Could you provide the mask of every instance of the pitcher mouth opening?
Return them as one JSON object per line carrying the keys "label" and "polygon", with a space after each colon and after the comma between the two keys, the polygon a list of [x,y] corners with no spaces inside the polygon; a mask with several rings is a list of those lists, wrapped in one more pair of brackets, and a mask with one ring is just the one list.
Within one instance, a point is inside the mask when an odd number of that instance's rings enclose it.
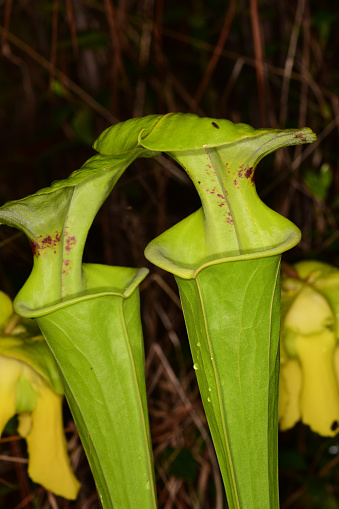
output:
{"label": "pitcher mouth opening", "polygon": [[111,272],[112,278],[115,272],[119,272],[120,278],[122,273],[126,281],[122,284],[118,284],[112,279],[111,285],[109,280],[105,286],[101,282],[97,284],[91,282],[86,289],[76,294],[45,305],[40,308],[31,308],[25,305],[25,287],[22,288],[13,302],[13,308],[16,313],[25,318],[38,318],[44,316],[53,312],[76,304],[80,302],[107,296],[116,296],[125,299],[131,296],[145,278],[149,272],[148,268],[132,269],[127,267],[103,266],[99,264],[83,264],[84,271],[93,270],[102,267],[106,268]]}
{"label": "pitcher mouth opening", "polygon": [[179,262],[178,260],[171,256],[171,250],[167,251],[165,245],[160,246],[157,238],[149,243],[145,250],[145,257],[154,264],[165,270],[170,272],[184,279],[190,279],[195,278],[200,271],[209,266],[230,262],[263,258],[279,255],[297,245],[301,238],[301,231],[296,227],[289,231],[287,236],[280,243],[263,249],[255,248],[246,252],[241,254],[235,253],[230,253],[226,255],[222,253],[214,255],[204,260],[194,266],[192,265]]}

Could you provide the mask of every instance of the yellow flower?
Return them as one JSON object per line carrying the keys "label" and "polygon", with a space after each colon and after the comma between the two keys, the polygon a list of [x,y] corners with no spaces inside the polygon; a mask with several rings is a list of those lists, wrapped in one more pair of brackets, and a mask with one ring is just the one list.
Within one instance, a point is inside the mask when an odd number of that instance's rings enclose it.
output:
{"label": "yellow flower", "polygon": [[34,322],[19,323],[19,318],[13,314],[12,303],[6,294],[0,291],[0,437],[6,424],[14,415],[18,414],[18,433],[26,439],[29,457],[28,464],[28,472],[32,480],[58,495],[71,499],[76,499],[80,486],[72,471],[67,451],[67,445],[63,429],[62,410],[63,390],[58,374],[55,362],[43,338],[36,329]]}
{"label": "yellow flower", "polygon": [[305,261],[297,264],[283,273],[282,282],[281,362],[279,409],[279,423],[281,431],[292,427],[300,420],[314,431],[324,436],[335,436],[339,430],[339,348],[338,344],[339,334],[339,271],[330,265],[315,261]]}

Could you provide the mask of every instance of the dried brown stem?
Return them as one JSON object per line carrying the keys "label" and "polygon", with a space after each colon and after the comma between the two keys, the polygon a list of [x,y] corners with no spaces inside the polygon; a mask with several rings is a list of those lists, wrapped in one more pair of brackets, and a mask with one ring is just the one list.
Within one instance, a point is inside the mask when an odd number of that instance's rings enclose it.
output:
{"label": "dried brown stem", "polygon": [[196,110],[196,105],[199,104],[209,82],[220,58],[222,54],[222,51],[227,40],[229,34],[236,10],[237,0],[230,0],[225,20],[218,39],[204,75],[200,83],[193,100],[191,109]]}
{"label": "dried brown stem", "polygon": [[263,55],[262,44],[262,40],[259,17],[257,0],[250,0],[252,26],[254,47],[255,59],[255,64],[257,80],[258,92],[259,114],[260,123],[263,127],[266,122],[266,110],[265,91],[264,70]]}

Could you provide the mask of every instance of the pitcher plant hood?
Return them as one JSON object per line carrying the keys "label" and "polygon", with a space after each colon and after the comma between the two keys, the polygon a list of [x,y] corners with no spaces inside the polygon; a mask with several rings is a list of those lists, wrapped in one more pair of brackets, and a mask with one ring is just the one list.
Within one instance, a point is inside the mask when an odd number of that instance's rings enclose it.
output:
{"label": "pitcher plant hood", "polygon": [[[277,461],[277,419],[279,367],[280,290],[280,254],[297,244],[300,238],[300,231],[295,225],[266,206],[258,196],[255,186],[255,170],[258,163],[264,156],[281,147],[312,142],[317,138],[309,128],[284,130],[264,129],[256,130],[244,124],[233,124],[226,120],[208,118],[202,119],[194,115],[173,114],[157,119],[152,127],[149,123],[139,135],[139,144],[150,150],[162,149],[181,165],[193,182],[201,201],[201,208],[150,242],[145,251],[145,256],[156,265],[174,274],[178,285],[198,384],[215,447],[226,490],[229,508],[279,508]],[[101,148],[105,153],[112,149],[104,135]]]}

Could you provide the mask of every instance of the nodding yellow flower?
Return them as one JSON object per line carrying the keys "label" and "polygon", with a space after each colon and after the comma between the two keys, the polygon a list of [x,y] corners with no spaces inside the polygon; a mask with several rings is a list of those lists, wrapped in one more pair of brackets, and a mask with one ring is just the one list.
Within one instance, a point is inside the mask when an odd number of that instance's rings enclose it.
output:
{"label": "nodding yellow flower", "polygon": [[279,403],[279,423],[281,431],[292,427],[300,420],[314,431],[323,436],[335,436],[339,431],[339,270],[325,263],[314,261],[303,261],[283,271],[282,279],[281,360],[280,390]]}
{"label": "nodding yellow flower", "polygon": [[20,322],[20,318],[13,313],[12,302],[6,294],[0,291],[0,437],[6,424],[14,415],[18,414],[18,433],[26,439],[29,458],[28,463],[28,473],[32,480],[58,495],[71,499],[76,499],[80,485],[73,473],[67,451],[67,445],[63,429],[62,407],[63,391],[54,359],[43,338],[32,321]]}

